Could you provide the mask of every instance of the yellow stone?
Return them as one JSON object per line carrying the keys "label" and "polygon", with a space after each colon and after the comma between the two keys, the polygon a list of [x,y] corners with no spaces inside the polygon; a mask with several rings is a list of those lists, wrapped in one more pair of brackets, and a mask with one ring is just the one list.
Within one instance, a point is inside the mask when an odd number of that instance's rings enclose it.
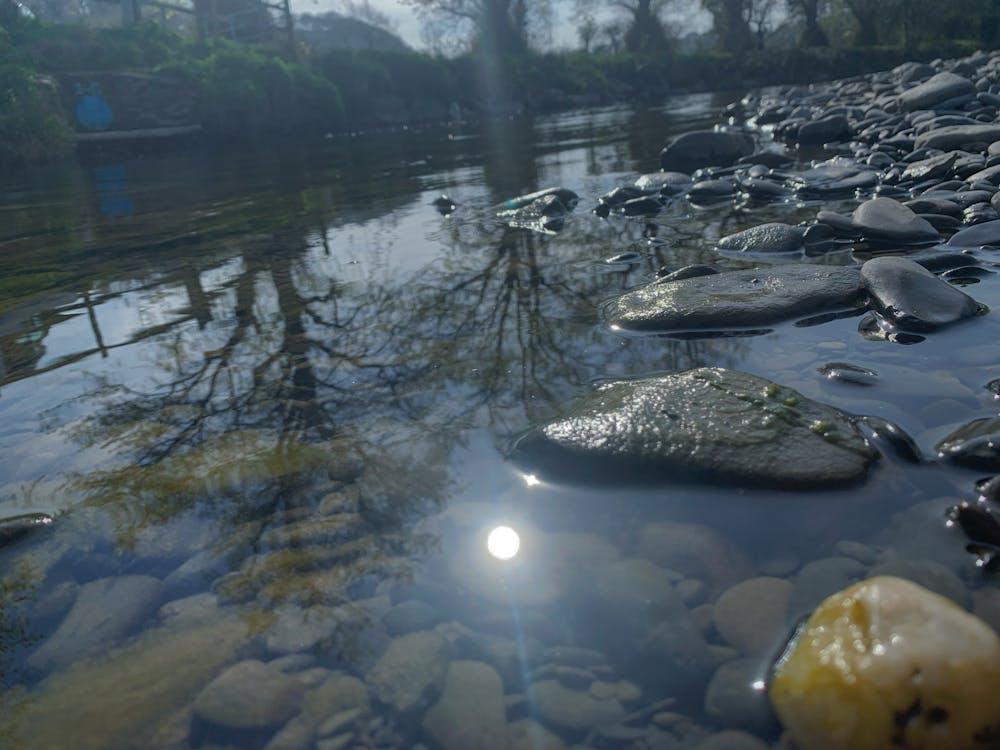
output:
{"label": "yellow stone", "polygon": [[818,607],[776,664],[769,691],[777,715],[801,750],[990,750],[1000,744],[1000,638],[989,625],[942,597],[906,580],[890,577],[872,577],[831,596]]}

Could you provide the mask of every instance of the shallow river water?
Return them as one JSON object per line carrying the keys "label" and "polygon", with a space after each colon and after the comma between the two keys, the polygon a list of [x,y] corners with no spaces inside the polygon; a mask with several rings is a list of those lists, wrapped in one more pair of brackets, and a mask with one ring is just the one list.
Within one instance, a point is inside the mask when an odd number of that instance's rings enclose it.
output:
{"label": "shallow river water", "polygon": [[[713,734],[739,729],[772,746],[781,734],[763,698],[769,663],[801,617],[829,593],[874,571],[914,578],[997,623],[1000,594],[944,520],[946,507],[975,497],[978,472],[913,461],[888,446],[862,485],[811,492],[739,489],[687,483],[573,485],[523,473],[504,459],[512,440],[605,380],[718,365],[760,375],[852,414],[880,416],[901,426],[929,458],[938,439],[973,418],[998,414],[988,383],[1000,377],[998,312],[904,344],[861,337],[855,315],[711,338],[624,335],[599,320],[599,303],[655,276],[656,269],[703,262],[733,268],[752,265],[713,251],[714,239],[772,219],[793,223],[813,218],[820,204],[696,208],[680,200],[654,219],[600,219],[589,212],[599,195],[658,167],[657,154],[669,135],[718,121],[726,96],[696,95],[651,110],[603,109],[474,127],[367,135],[309,150],[267,149],[239,155],[202,150],[123,158],[106,154],[5,179],[0,190],[0,517],[41,510],[56,517],[51,528],[0,548],[0,745],[21,748],[178,748],[491,747],[452,736],[466,724],[507,733],[513,748],[752,748],[750,737]],[[513,196],[559,184],[582,196],[562,231],[549,235],[501,226],[490,208]],[[869,386],[827,379],[819,370],[829,362],[848,362],[879,373]],[[965,290],[1000,312],[1000,275],[991,275]],[[803,262],[854,264],[850,248]],[[720,597],[745,578],[759,583],[717,606]],[[444,191],[459,205],[446,217],[432,203]],[[638,254],[630,263],[604,262],[626,251]]]}

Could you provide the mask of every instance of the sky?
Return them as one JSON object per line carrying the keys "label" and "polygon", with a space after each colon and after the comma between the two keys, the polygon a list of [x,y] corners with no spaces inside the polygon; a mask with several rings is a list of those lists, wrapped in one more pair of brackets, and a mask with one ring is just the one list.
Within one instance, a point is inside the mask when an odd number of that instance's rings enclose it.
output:
{"label": "sky", "polygon": [[[417,49],[426,47],[421,37],[421,23],[414,9],[399,0],[370,0],[373,7],[390,18],[395,26],[395,32],[409,45]],[[573,18],[577,14],[574,10],[572,1],[556,3],[556,17],[553,21],[553,45],[562,48],[570,48],[578,46],[578,39]],[[696,0],[683,0],[674,5],[690,6],[683,11],[676,9],[672,13],[682,16],[685,26],[693,30],[704,31],[710,25],[709,20]],[[342,11],[344,4],[341,0],[291,0],[292,13],[321,13],[331,10]]]}

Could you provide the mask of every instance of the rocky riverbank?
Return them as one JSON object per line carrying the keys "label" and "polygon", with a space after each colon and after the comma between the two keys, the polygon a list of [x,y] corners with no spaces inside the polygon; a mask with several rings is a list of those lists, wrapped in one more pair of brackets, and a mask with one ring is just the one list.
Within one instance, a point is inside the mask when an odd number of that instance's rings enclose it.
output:
{"label": "rocky riverbank", "polygon": [[[930,452],[897,425],[789,387],[780,372],[752,374],[720,364],[606,380],[515,441],[511,457],[532,481],[601,485],[603,512],[569,514],[562,524],[513,520],[497,542],[499,497],[443,503],[443,482],[378,451],[361,435],[305,443],[278,431],[232,431],[86,481],[91,503],[54,520],[23,516],[4,527],[4,636],[29,625],[42,635],[20,640],[2,701],[1,736],[31,748],[160,748],[544,750],[849,750],[899,747],[982,750],[996,745],[1000,671],[1000,591],[995,580],[1000,429],[993,409],[940,434]],[[712,250],[720,263],[668,267],[603,302],[599,326],[624,339],[757,340],[786,325],[799,333],[793,345],[809,349],[830,321],[849,322],[848,335],[880,353],[982,332],[977,351],[991,357],[994,315],[976,291],[993,279],[1000,240],[999,158],[1000,56],[981,55],[744,100],[718,129],[682,135],[659,155],[663,171],[639,176],[598,199],[594,212],[612,222],[640,222],[649,241],[661,241],[656,216],[681,203],[707,219],[735,207],[801,203],[814,217],[800,224],[767,221],[719,238]],[[835,492],[881,482],[902,465],[923,480],[948,471],[966,480],[967,493],[884,510],[884,524],[803,554],[772,543],[762,548],[730,528],[712,526],[638,512],[614,490],[633,485],[652,487],[662,508],[688,485],[722,487],[736,504],[773,499],[760,513],[792,514],[789,505],[845,501]],[[571,221],[580,196],[565,188],[509,200],[485,218],[536,238],[552,236]],[[860,393],[890,379],[903,390],[912,367],[835,359],[827,347],[832,358],[810,376]],[[116,429],[156,437],[195,407],[178,406],[150,421],[130,413]],[[950,412],[971,386],[939,378],[933,399]],[[637,254],[618,251],[606,267],[628,267]],[[434,205],[443,215],[466,209],[442,198]]]}

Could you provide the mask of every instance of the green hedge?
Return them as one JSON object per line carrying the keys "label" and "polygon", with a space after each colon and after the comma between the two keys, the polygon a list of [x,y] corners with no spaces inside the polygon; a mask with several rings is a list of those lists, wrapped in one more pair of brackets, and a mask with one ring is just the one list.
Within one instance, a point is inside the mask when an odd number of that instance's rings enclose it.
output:
{"label": "green hedge", "polygon": [[26,68],[10,64],[0,64],[0,164],[22,160],[42,160],[61,156],[68,153],[71,133],[64,120],[54,91],[49,91],[45,85],[36,80],[36,74]]}

